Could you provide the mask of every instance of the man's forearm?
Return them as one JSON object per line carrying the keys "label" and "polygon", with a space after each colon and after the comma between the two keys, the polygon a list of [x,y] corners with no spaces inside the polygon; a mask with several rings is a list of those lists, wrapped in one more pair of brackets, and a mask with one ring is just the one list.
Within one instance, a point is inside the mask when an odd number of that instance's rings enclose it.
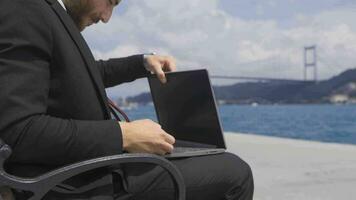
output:
{"label": "man's forearm", "polygon": [[122,137],[120,127],[116,121],[112,120],[93,121],[75,120],[62,119],[44,115],[37,115],[22,121],[11,127],[3,132],[2,137],[13,149],[13,153],[10,159],[12,162],[21,163],[28,163],[50,165],[62,165],[92,158],[122,153]]}
{"label": "man's forearm", "polygon": [[149,73],[145,68],[143,64],[144,63],[143,59],[143,55],[128,56],[130,57],[112,59],[105,61],[101,60],[97,61],[97,66],[102,76],[104,83],[105,87],[112,87],[125,82],[130,82],[145,76],[149,74]]}

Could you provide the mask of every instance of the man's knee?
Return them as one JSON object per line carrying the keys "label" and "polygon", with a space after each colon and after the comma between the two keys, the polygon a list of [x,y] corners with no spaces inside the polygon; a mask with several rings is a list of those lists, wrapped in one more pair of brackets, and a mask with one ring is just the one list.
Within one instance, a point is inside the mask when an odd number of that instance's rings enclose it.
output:
{"label": "man's knee", "polygon": [[224,164],[229,175],[230,175],[229,178],[230,181],[235,183],[238,182],[242,183],[246,181],[253,180],[252,171],[252,170],[249,164],[247,163],[239,157],[236,155],[228,152],[224,154]]}
{"label": "man's knee", "polygon": [[226,153],[225,155],[228,162],[228,164],[231,169],[231,176],[229,177],[230,183],[228,191],[225,194],[225,199],[230,200],[241,199],[245,200],[249,200],[253,199],[254,187],[254,183],[253,179],[252,170],[250,166],[246,162],[236,155],[230,153]]}

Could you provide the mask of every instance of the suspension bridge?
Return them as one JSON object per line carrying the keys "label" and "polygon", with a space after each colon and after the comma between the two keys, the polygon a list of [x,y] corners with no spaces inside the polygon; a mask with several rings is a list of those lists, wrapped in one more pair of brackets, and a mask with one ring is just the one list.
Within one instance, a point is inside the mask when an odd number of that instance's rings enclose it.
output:
{"label": "suspension bridge", "polygon": [[[236,80],[248,81],[267,82],[277,82],[300,83],[315,83],[321,81],[318,76],[320,63],[325,67],[329,67],[331,65],[324,61],[326,60],[321,56],[317,54],[317,45],[309,46],[304,47],[304,64],[301,69],[303,69],[303,78],[299,79],[274,78],[269,77],[255,76],[235,76],[221,75],[215,74],[210,77],[213,79]],[[279,59],[275,57],[266,59],[253,61],[252,62],[237,64],[240,66],[244,66],[253,64],[262,66],[266,64],[270,60],[274,60]]]}

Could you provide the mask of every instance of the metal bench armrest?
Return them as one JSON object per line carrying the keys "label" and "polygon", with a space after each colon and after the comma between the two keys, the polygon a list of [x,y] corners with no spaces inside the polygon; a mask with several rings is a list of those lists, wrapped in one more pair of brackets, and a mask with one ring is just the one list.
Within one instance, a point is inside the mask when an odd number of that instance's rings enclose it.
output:
{"label": "metal bench armrest", "polygon": [[0,149],[0,186],[6,186],[27,191],[31,191],[35,194],[29,200],[39,200],[50,190],[65,180],[76,175],[98,168],[127,163],[147,163],[156,165],[161,167],[169,173],[174,183],[176,190],[176,199],[181,200],[185,200],[185,186],[183,178],[178,169],[170,162],[164,158],[156,155],[148,154],[124,154],[97,158],[80,162],[63,167],[34,178],[22,178],[11,175],[5,172],[3,165],[5,160],[11,153],[11,149],[5,144]]}

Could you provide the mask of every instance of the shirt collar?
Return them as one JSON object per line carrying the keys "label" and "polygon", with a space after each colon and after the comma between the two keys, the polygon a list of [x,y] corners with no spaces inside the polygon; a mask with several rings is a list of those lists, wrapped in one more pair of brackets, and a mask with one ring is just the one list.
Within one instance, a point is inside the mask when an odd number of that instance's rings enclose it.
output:
{"label": "shirt collar", "polygon": [[58,0],[58,1],[62,7],[66,10],[67,10],[63,2],[63,0]]}

